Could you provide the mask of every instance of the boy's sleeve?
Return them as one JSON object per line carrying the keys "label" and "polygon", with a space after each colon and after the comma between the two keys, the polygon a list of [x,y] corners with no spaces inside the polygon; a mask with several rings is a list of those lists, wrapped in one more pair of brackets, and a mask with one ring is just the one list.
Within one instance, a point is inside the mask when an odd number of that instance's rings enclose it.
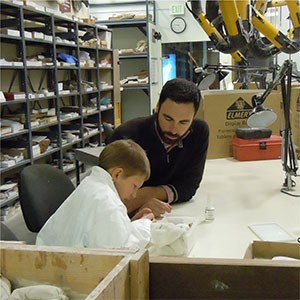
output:
{"label": "boy's sleeve", "polygon": [[148,243],[150,242],[151,234],[151,225],[152,221],[149,219],[139,219],[131,222],[132,227],[132,231],[130,235],[126,244],[126,247],[130,247],[131,248],[135,246],[138,246],[138,248],[145,248]]}

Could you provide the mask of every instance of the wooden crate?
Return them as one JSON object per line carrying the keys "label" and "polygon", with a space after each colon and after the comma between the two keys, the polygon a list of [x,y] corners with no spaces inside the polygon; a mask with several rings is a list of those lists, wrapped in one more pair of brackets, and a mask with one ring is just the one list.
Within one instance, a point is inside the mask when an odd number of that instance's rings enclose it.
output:
{"label": "wooden crate", "polygon": [[257,299],[300,299],[300,262],[292,261],[274,261],[263,259],[211,259],[171,257],[150,257],[150,299]]}
{"label": "wooden crate", "polygon": [[7,243],[0,242],[1,260],[1,274],[9,280],[14,288],[38,284],[51,284],[63,288],[66,293],[70,298],[94,300],[107,299],[149,299],[149,257],[147,251],[136,251],[126,250],[122,251],[116,250],[80,249],[57,247],[44,247],[38,246]]}

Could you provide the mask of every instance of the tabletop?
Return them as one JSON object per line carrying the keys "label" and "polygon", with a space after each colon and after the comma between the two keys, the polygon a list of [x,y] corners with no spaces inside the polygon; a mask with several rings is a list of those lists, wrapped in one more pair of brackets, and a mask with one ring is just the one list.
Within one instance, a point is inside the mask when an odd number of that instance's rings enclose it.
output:
{"label": "tabletop", "polygon": [[[231,158],[207,160],[203,180],[195,196],[188,202],[173,205],[171,215],[199,217],[199,224],[195,230],[194,245],[189,255],[191,257],[222,258],[243,258],[248,247],[254,240],[261,240],[247,227],[250,225],[275,223],[287,231],[296,240],[300,235],[300,198],[284,194],[280,191],[285,177],[280,160],[269,160],[241,162]],[[205,208],[209,198],[215,210],[213,221],[205,221]],[[300,195],[300,177],[292,177],[297,186],[290,192],[296,195]]]}
{"label": "tabletop", "polygon": [[[281,160],[238,161],[232,158],[223,158],[221,159],[207,159],[203,179],[200,186],[195,195],[189,202],[174,204],[170,216],[198,217],[199,222],[193,235],[193,247],[189,254],[190,257],[220,258],[243,258],[248,247],[254,240],[261,239],[249,229],[249,225],[260,224],[277,224],[290,234],[295,239],[289,242],[296,241],[300,234],[300,177],[292,177],[296,185],[291,193],[294,197],[280,192],[285,178]],[[92,164],[97,164],[97,159],[103,147],[78,149],[75,153],[77,160]],[[205,209],[209,200],[214,208],[214,220],[205,221]]]}

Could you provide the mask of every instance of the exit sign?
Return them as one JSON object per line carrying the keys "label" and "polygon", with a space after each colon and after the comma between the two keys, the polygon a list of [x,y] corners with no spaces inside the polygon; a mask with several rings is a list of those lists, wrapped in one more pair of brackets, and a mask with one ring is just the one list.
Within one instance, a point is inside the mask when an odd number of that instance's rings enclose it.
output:
{"label": "exit sign", "polygon": [[184,4],[172,4],[170,7],[170,14],[173,15],[184,15]]}

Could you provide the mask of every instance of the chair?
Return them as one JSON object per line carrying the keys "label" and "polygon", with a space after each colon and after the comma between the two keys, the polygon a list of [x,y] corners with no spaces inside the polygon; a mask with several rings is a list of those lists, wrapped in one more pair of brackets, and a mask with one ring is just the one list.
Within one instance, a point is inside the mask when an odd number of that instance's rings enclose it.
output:
{"label": "chair", "polygon": [[31,232],[39,232],[42,227],[48,219],[57,209],[72,192],[75,188],[73,184],[67,175],[65,175],[63,171],[47,164],[36,164],[25,167],[21,172],[19,182],[19,193],[20,203],[26,225]]}
{"label": "chair", "polygon": [[18,239],[14,233],[2,222],[1,221],[0,234],[0,240],[5,241],[18,241]]}
{"label": "chair", "polygon": [[112,136],[114,130],[112,126],[113,125],[111,125],[107,123],[103,122],[103,124],[102,124],[105,137],[104,142],[106,144],[108,144],[111,136]]}

